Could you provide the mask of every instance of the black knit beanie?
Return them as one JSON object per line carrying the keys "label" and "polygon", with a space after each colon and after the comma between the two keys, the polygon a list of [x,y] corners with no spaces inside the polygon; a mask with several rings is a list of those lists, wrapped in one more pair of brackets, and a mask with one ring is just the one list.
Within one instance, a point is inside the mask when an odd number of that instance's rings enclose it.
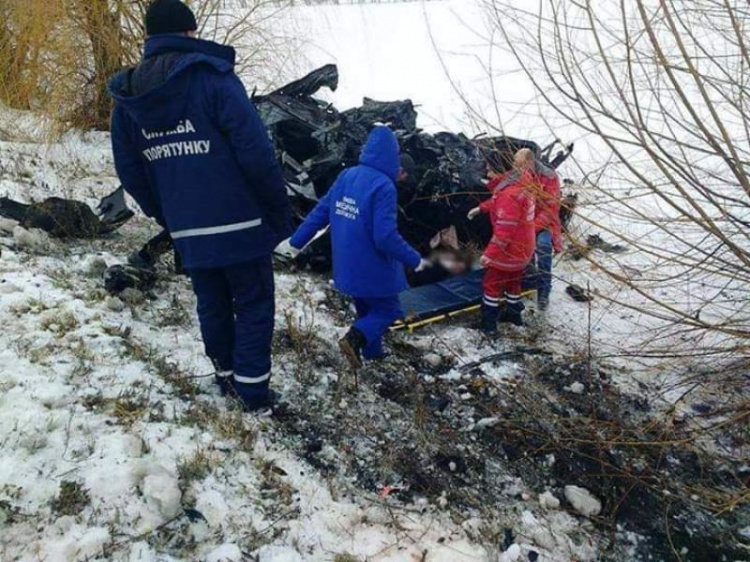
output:
{"label": "black knit beanie", "polygon": [[154,0],[150,4],[146,14],[145,21],[146,32],[148,36],[167,34],[183,33],[197,30],[197,24],[195,16],[191,9],[184,3],[179,0]]}

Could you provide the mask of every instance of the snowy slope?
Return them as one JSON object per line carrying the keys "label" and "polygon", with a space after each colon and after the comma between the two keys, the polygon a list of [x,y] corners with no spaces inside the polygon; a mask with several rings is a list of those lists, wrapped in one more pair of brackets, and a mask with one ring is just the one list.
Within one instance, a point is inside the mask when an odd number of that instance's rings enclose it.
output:
{"label": "snowy slope", "polygon": [[[0,462],[0,556],[1,560],[241,560],[240,551],[257,555],[261,561],[326,560],[346,554],[365,560],[420,560],[426,550],[433,561],[486,560],[499,546],[486,544],[474,530],[478,523],[451,520],[450,510],[424,502],[411,506],[353,488],[346,476],[324,478],[287,448],[273,421],[244,415],[215,391],[209,379],[193,378],[211,371],[204,357],[189,285],[185,278],[165,277],[152,300],[125,302],[109,298],[102,289],[101,273],[106,264],[122,263],[129,252],[155,232],[153,225],[139,218],[120,234],[104,241],[63,243],[5,224],[0,241],[0,316],[3,328],[0,338],[0,432],[3,452]],[[58,144],[43,145],[30,138],[0,142],[4,166],[0,179],[2,194],[26,200],[52,193],[93,201],[115,185],[106,135],[70,135]],[[300,305],[300,291],[315,307],[315,331],[332,342],[346,330],[346,319],[324,304],[327,288],[325,280],[280,273],[278,323],[305,312]],[[572,550],[582,559],[592,559],[590,546],[563,537],[580,532],[575,517],[553,512],[548,522],[542,508],[516,500],[526,515],[509,523],[526,529],[529,537],[547,524],[562,538],[546,540],[547,551],[527,538],[525,549],[547,554],[542,560],[568,560]],[[282,349],[275,371],[275,387],[296,392],[294,357]],[[338,367],[317,373],[319,392],[325,395],[343,371]],[[479,358],[486,350],[469,348],[465,359]],[[426,336],[419,345],[435,346],[433,337]],[[461,331],[446,336],[465,338]]]}
{"label": "snowy slope", "polygon": [[[548,126],[543,122],[541,109],[534,101],[534,90],[508,57],[493,61],[490,53],[486,14],[478,2],[471,0],[444,0],[435,2],[382,3],[378,4],[299,7],[290,12],[288,26],[300,37],[311,38],[303,54],[307,71],[332,61],[338,65],[341,77],[340,87],[331,97],[338,107],[345,109],[361,104],[363,96],[382,100],[411,98],[419,107],[420,126],[432,131],[442,130],[461,131],[471,134],[486,132],[488,123],[494,126],[502,125],[508,134],[524,138],[542,138],[541,142],[547,141]],[[494,92],[488,79],[491,74],[499,79],[499,86]],[[496,112],[494,99],[498,99],[500,115]]]}

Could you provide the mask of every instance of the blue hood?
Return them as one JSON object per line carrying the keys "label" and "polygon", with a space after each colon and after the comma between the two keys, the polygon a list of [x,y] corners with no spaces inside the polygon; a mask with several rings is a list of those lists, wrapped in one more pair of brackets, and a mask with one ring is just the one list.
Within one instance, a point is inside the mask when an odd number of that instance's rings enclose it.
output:
{"label": "blue hood", "polygon": [[377,126],[371,133],[360,157],[360,164],[373,168],[385,174],[394,182],[397,180],[400,167],[400,163],[399,156],[400,152],[398,140],[393,132],[387,126]]}
{"label": "blue hood", "polygon": [[[163,35],[150,38],[145,43],[144,59],[137,69],[130,69],[122,72],[113,78],[109,85],[109,91],[114,100],[121,106],[139,126],[151,129],[168,129],[176,126],[185,114],[185,109],[191,96],[188,70],[200,65],[208,65],[220,73],[228,73],[233,71],[236,54],[233,48],[208,41],[181,36]],[[133,82],[136,78],[142,84],[147,84],[146,88],[134,88]],[[170,64],[163,64],[166,59]],[[140,94],[133,93],[140,90]]]}

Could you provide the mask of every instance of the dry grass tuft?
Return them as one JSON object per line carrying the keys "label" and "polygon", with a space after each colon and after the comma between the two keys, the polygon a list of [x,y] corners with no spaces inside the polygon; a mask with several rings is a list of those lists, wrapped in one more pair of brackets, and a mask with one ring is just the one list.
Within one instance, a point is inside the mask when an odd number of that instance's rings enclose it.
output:
{"label": "dry grass tuft", "polygon": [[187,489],[191,483],[201,481],[205,479],[210,474],[218,460],[202,449],[198,449],[191,457],[181,459],[178,464],[178,476],[180,484],[183,489]]}
{"label": "dry grass tuft", "polygon": [[[10,107],[25,110],[40,110],[52,118],[53,132],[60,133],[72,128],[108,130],[112,105],[106,84],[121,69],[133,66],[138,62],[144,40],[143,17],[150,0],[3,0],[0,4],[0,103]],[[250,69],[259,64],[269,64],[286,42],[269,32],[268,20],[286,5],[272,0],[244,0],[242,10],[226,6],[223,0],[193,2],[198,17],[201,37],[229,43],[238,43],[245,47],[246,58],[240,56],[239,69]]]}
{"label": "dry grass tuft", "polygon": [[196,402],[187,411],[182,419],[183,423],[204,429],[210,428],[218,434],[222,439],[233,440],[241,450],[252,453],[257,437],[257,431],[246,422],[247,418],[241,409],[231,410],[225,410],[205,402]]}
{"label": "dry grass tuft", "polygon": [[88,493],[80,483],[69,481],[62,481],[58,495],[53,501],[51,507],[53,512],[61,516],[75,516],[80,514],[90,503],[90,498]]}

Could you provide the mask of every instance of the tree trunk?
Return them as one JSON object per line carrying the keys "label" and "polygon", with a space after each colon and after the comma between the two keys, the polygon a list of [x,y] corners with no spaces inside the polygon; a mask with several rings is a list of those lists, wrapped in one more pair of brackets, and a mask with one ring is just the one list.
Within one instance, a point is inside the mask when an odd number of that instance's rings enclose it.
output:
{"label": "tree trunk", "polygon": [[90,107],[82,109],[87,112],[91,126],[99,130],[108,130],[112,106],[112,102],[107,90],[108,81],[123,67],[123,51],[122,30],[117,9],[111,9],[109,0],[83,0],[80,5],[83,10],[85,30],[91,44],[94,67],[94,73],[92,77],[94,98]]}

